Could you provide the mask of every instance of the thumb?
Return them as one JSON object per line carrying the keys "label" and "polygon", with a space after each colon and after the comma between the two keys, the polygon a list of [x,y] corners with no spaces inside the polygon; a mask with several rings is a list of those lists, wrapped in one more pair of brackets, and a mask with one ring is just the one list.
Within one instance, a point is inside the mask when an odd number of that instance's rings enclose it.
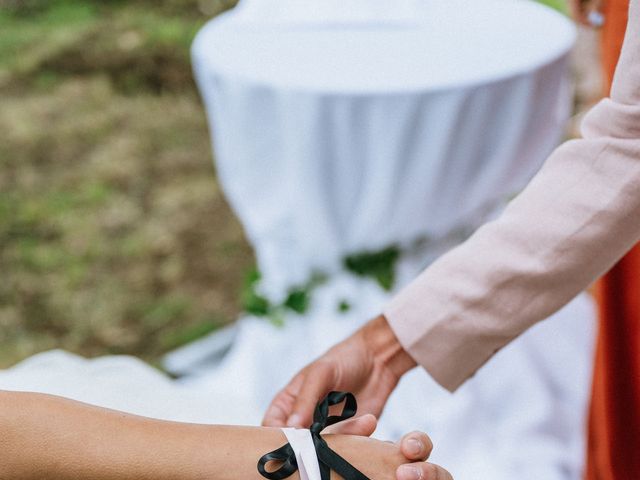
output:
{"label": "thumb", "polygon": [[322,362],[315,362],[304,370],[304,379],[295,400],[292,412],[287,421],[287,426],[291,427],[306,428],[310,426],[312,421],[313,412],[318,401],[331,391],[335,383],[335,371],[332,363]]}
{"label": "thumb", "polygon": [[366,414],[361,416],[352,418],[332,425],[323,430],[323,434],[332,434],[367,436],[367,437],[373,434],[377,426],[377,420],[375,416],[371,414]]}
{"label": "thumb", "polygon": [[287,421],[293,411],[293,407],[297,396],[304,381],[304,370],[296,375],[285,388],[280,391],[274,398],[268,408],[262,422],[262,426],[269,427],[283,427],[287,426]]}

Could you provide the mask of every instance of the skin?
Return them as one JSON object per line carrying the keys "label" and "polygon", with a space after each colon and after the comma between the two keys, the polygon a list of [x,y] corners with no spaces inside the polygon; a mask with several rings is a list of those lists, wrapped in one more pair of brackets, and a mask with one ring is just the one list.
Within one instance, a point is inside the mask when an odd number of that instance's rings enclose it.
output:
{"label": "skin", "polygon": [[[146,480],[263,480],[256,469],[257,459],[287,442],[278,428],[203,425],[161,421],[92,406],[55,396],[31,393],[0,391],[0,480],[38,480],[43,479],[70,480],[121,480],[125,479]],[[376,426],[376,419],[369,414],[326,429],[323,434],[331,447],[373,480],[394,480],[397,468],[411,460],[427,460],[432,443],[424,433],[416,432],[405,436],[398,445],[368,438]],[[450,478],[434,470],[434,476],[425,478]],[[291,478],[295,480],[299,478],[296,472]],[[332,472],[332,480],[340,478]],[[409,456],[404,456],[403,451],[411,452]]]}
{"label": "skin", "polygon": [[597,0],[569,0],[568,2],[571,13],[574,19],[578,22],[589,27],[590,25],[588,18],[589,12],[599,10],[603,1]]}

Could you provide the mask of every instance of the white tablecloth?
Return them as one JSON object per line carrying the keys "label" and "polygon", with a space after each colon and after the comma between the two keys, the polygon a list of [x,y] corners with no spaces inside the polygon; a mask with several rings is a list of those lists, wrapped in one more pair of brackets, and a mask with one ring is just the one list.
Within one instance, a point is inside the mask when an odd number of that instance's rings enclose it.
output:
{"label": "white tablecloth", "polygon": [[[560,138],[570,104],[565,80],[567,55],[575,34],[567,20],[536,4],[522,1],[490,0],[471,2],[457,0],[421,2],[412,23],[364,26],[335,23],[319,26],[303,22],[261,21],[245,14],[253,4],[261,6],[275,2],[251,0],[239,16],[233,11],[205,25],[193,45],[194,67],[212,124],[218,174],[228,198],[240,218],[255,249],[269,295],[277,297],[293,283],[305,282],[311,270],[336,271],[345,254],[428,238],[437,244],[461,228],[474,229],[525,184]],[[412,278],[425,263],[415,262],[405,278]]]}
{"label": "white tablecloth", "polygon": [[[328,275],[328,282],[313,293],[311,309],[303,315],[287,314],[284,327],[275,327],[263,319],[243,318],[231,333],[234,340],[227,355],[215,365],[206,361],[218,339],[206,339],[169,357],[166,365],[189,376],[176,383],[132,359],[110,357],[90,362],[58,352],[39,356],[0,375],[0,387],[49,391],[124,410],[180,420],[235,423],[258,423],[269,400],[294,372],[377,313],[390,295],[372,281],[355,277],[342,268],[345,255],[397,245],[405,252],[398,265],[396,288],[409,281],[434,258],[461,241],[496,212],[526,183],[559,139],[568,113],[567,56],[575,34],[568,20],[534,3],[512,0],[428,0],[391,2],[355,0],[243,0],[237,9],[211,21],[199,33],[192,48],[195,71],[211,123],[219,179],[256,252],[262,276],[261,291],[274,302],[282,300],[291,287],[307,281],[314,270]],[[583,295],[549,321],[538,326],[498,354],[490,365],[451,397],[422,372],[416,370],[404,379],[385,410],[378,435],[394,438],[414,428],[427,430],[435,441],[434,459],[449,467],[457,479],[579,479],[583,460],[583,423],[590,382],[593,308]],[[338,313],[337,305],[344,300],[352,306],[348,313]]]}

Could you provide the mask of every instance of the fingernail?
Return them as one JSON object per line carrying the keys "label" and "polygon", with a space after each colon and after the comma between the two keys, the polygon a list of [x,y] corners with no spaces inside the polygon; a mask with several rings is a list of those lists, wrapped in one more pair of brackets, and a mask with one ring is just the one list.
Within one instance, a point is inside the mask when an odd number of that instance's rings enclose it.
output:
{"label": "fingernail", "polygon": [[422,476],[422,470],[414,466],[405,465],[399,467],[398,472],[398,480],[420,480]]}
{"label": "fingernail", "polygon": [[424,447],[421,441],[412,438],[407,440],[407,449],[409,454],[414,455],[419,455],[424,451]]}
{"label": "fingernail", "polygon": [[292,414],[288,419],[287,424],[290,427],[297,427],[301,428],[302,426],[302,419],[300,415],[296,414]]}

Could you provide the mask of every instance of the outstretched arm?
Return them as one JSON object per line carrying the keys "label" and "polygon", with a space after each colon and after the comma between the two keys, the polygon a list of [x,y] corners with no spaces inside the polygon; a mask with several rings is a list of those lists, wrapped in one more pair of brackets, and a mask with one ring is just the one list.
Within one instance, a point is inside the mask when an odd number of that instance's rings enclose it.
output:
{"label": "outstretched arm", "polygon": [[284,442],[280,430],[200,425],[160,421],[96,407],[50,395],[0,391],[0,480],[49,479],[63,480],[72,479],[112,480],[129,479],[170,480],[213,479],[222,480],[249,479],[261,479],[256,470],[257,458]]}

